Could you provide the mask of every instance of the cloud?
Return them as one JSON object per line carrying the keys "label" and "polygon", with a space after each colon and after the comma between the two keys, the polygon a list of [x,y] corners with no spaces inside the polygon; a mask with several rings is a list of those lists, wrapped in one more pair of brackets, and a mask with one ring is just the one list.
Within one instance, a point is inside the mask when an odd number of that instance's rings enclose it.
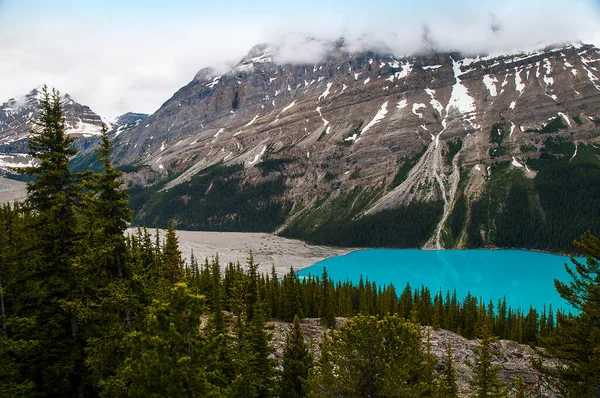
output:
{"label": "cloud", "polygon": [[251,8],[235,1],[198,14],[199,7],[188,13],[183,7],[177,15],[170,7],[168,15],[138,15],[135,11],[101,19],[85,14],[75,17],[69,13],[63,21],[55,15],[51,18],[41,13],[37,16],[24,13],[17,16],[0,2],[0,44],[0,102],[24,94],[43,83],[54,86],[103,115],[113,117],[128,111],[152,113],[178,89],[188,83],[200,69],[210,66],[219,74],[236,64],[256,43],[271,43],[278,63],[312,64],[322,59],[341,36],[347,51],[375,50],[392,52],[401,56],[433,48],[442,51],[459,51],[466,54],[499,52],[579,39],[600,45],[600,6],[596,0],[504,0],[470,0],[460,1],[424,0],[384,1],[368,4],[352,0],[308,0],[301,5],[283,2],[276,4],[259,0]]}

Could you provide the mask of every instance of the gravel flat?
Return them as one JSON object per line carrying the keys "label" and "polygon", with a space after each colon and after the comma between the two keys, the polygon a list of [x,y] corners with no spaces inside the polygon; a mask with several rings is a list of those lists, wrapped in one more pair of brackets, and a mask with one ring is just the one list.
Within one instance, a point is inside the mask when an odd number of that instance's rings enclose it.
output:
{"label": "gravel flat", "polygon": [[26,183],[19,181],[8,179],[4,177],[0,177],[0,204],[3,204],[20,200],[24,199],[26,196]]}
{"label": "gravel flat", "polygon": [[[291,266],[296,270],[308,267],[324,259],[349,253],[352,249],[309,245],[299,240],[289,239],[266,233],[218,232],[189,231],[178,230],[177,233],[181,249],[185,258],[189,260],[192,251],[197,259],[203,262],[205,258],[214,256],[218,253],[222,268],[229,262],[235,263],[239,261],[241,265],[245,266],[249,251],[252,250],[255,261],[259,263],[259,269],[263,272],[269,272],[274,264],[279,277],[289,271]],[[160,234],[164,236],[164,230],[159,230]],[[129,229],[130,234],[136,229]],[[149,231],[154,233],[154,229]]]}

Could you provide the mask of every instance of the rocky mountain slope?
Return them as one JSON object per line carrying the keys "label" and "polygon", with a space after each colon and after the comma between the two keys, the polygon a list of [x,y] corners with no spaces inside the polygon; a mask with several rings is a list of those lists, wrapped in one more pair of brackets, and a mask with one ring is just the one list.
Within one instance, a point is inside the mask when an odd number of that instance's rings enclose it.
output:
{"label": "rocky mountain slope", "polygon": [[[216,75],[209,69],[202,69],[189,84],[178,91],[153,115],[115,140],[115,160],[129,166],[133,201],[138,222],[162,226],[171,218],[183,229],[277,231],[317,243],[357,246],[467,247],[488,245],[533,247],[565,250],[579,230],[590,228],[581,213],[585,206],[553,217],[554,208],[565,207],[561,199],[546,194],[553,170],[560,163],[567,172],[552,190],[560,193],[588,185],[589,179],[575,182],[569,173],[590,179],[576,167],[597,173],[599,151],[596,145],[600,121],[600,50],[590,45],[562,45],[529,52],[474,57],[435,53],[402,58],[374,52],[347,53],[341,42],[334,45],[326,59],[314,65],[278,64],[276,48],[258,45],[227,74]],[[538,236],[536,241],[507,242],[503,234],[518,215],[511,202],[533,223],[560,218],[561,225],[544,227],[563,230],[565,236]],[[591,192],[581,192],[581,202],[594,197]],[[532,235],[526,229],[513,236]],[[559,226],[577,219],[577,225]]]}
{"label": "rocky mountain slope", "polygon": [[[32,160],[27,154],[27,139],[30,129],[35,128],[35,122],[39,114],[39,105],[43,90],[39,87],[19,99],[11,99],[0,106],[0,169],[5,170],[9,167],[21,167],[32,164]],[[103,118],[86,106],[74,101],[68,93],[62,96],[67,133],[75,137],[74,145],[85,155],[95,144],[100,133]],[[109,134],[115,136],[128,129],[135,127],[149,115],[134,113],[128,113],[116,118],[114,122],[106,122],[110,129]]]}

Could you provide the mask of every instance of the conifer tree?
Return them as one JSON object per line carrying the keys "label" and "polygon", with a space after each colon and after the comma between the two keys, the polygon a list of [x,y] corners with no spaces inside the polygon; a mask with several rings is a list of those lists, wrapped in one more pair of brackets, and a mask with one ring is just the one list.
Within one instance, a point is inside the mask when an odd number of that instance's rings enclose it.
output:
{"label": "conifer tree", "polygon": [[[168,292],[175,284],[184,281],[184,261],[179,246],[178,237],[177,237],[173,223],[169,220],[165,243],[162,252],[159,271],[159,290],[165,290]],[[158,246],[156,249],[161,250]]]}
{"label": "conifer tree", "polygon": [[442,395],[447,398],[458,398],[458,389],[456,372],[454,366],[452,347],[449,341],[446,350],[446,355],[444,359],[444,366],[442,378]]}
{"label": "conifer tree", "polygon": [[526,398],[529,390],[527,386],[524,381],[522,376],[518,376],[520,377],[517,377],[514,383],[514,387],[515,391],[514,394],[514,398]]}
{"label": "conifer tree", "polygon": [[323,268],[322,278],[321,281],[322,285],[321,300],[321,306],[320,311],[323,325],[329,328],[335,328],[336,324],[335,313],[335,307],[334,288],[333,283],[329,277],[326,268]]}
{"label": "conifer tree", "polygon": [[380,320],[374,317],[360,315],[350,319],[336,331],[332,331],[329,337],[321,343],[321,356],[309,374],[309,380],[307,384],[307,396],[312,397],[412,397],[430,396],[434,393],[433,372],[435,360],[424,353],[422,348],[419,327],[401,318],[394,316],[385,317]]}
{"label": "conifer tree", "polygon": [[82,203],[81,195],[83,174],[72,173],[69,167],[69,160],[78,151],[71,146],[73,138],[66,134],[60,93],[54,89],[51,94],[44,85],[40,102],[39,120],[36,127],[30,131],[28,153],[36,159],[36,165],[21,169],[20,173],[32,175],[33,179],[27,186],[26,206],[34,215],[29,231],[35,238],[35,244],[28,248],[28,281],[38,287],[30,286],[35,295],[24,306],[23,311],[36,319],[35,337],[38,341],[39,356],[32,357],[26,367],[40,392],[52,395],[86,394],[85,369],[83,362],[84,337],[77,318],[80,307],[81,286],[75,260],[81,253],[81,232],[78,216]]}
{"label": "conifer tree", "polygon": [[470,382],[470,386],[475,398],[503,398],[509,396],[506,387],[498,377],[500,369],[492,364],[492,360],[495,353],[494,347],[495,337],[491,335],[487,325],[484,325],[480,332],[481,338],[479,344],[475,349],[475,362],[466,364],[474,371],[474,377]]}
{"label": "conifer tree", "polygon": [[143,327],[138,331],[131,331],[127,337],[130,349],[129,354],[122,367],[118,370],[117,375],[105,389],[106,396],[157,396],[174,397],[178,396],[203,397],[219,396],[221,390],[212,383],[220,378],[213,370],[215,357],[208,355],[206,338],[200,334],[201,317],[204,306],[204,297],[192,293],[185,283],[179,282],[165,292],[160,300],[155,300],[149,310]]}
{"label": "conifer tree", "polygon": [[281,397],[300,398],[305,396],[304,384],[307,379],[309,370],[312,366],[312,355],[309,348],[306,344],[304,334],[301,327],[299,318],[296,315],[292,327],[288,332],[285,345],[283,351],[283,358],[282,365],[283,369],[281,377]]}
{"label": "conifer tree", "polygon": [[82,265],[82,288],[85,292],[77,318],[87,329],[86,366],[93,371],[92,380],[98,386],[106,377],[111,377],[122,358],[122,343],[124,335],[133,327],[132,311],[139,312],[141,305],[134,296],[133,281],[134,277],[132,268],[128,262],[129,254],[124,233],[131,220],[131,212],[128,208],[127,193],[119,189],[124,183],[121,173],[114,168],[110,159],[111,145],[106,126],[103,124],[100,144],[96,151],[103,168],[102,172],[93,175],[86,183],[88,191],[85,197],[84,217],[86,250],[81,259]]}
{"label": "conifer tree", "polygon": [[[555,336],[540,339],[550,356],[560,359],[563,365],[557,369],[547,368],[537,364],[547,376],[552,376],[548,379],[565,397],[600,397],[600,338],[600,240],[587,231],[579,240],[574,242],[575,246],[584,254],[586,261],[582,262],[571,256],[572,268],[565,264],[566,269],[572,279],[568,284],[555,279],[555,287],[562,298],[571,306],[580,312],[571,318],[560,312],[556,315],[558,325]],[[550,323],[555,323],[553,318]]]}

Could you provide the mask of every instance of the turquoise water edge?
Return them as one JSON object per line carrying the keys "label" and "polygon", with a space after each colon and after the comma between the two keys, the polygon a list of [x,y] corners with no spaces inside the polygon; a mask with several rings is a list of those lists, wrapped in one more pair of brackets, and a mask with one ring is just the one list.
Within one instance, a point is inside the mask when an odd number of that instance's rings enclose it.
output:
{"label": "turquoise water edge", "polygon": [[324,266],[335,283],[339,280],[358,283],[361,276],[380,286],[393,284],[399,296],[408,282],[412,288],[426,286],[431,290],[433,295],[442,288],[443,293],[456,289],[458,298],[462,300],[468,292],[487,303],[491,299],[496,304],[498,299],[505,297],[509,306],[527,311],[531,306],[542,312],[544,305],[552,305],[554,311],[561,308],[568,312],[573,310],[560,297],[554,288],[554,278],[569,283],[570,278],[564,267],[564,263],[571,264],[569,257],[546,253],[521,250],[407,250],[375,249],[354,251],[343,256],[329,258],[299,271],[298,276],[316,275],[320,276]]}

